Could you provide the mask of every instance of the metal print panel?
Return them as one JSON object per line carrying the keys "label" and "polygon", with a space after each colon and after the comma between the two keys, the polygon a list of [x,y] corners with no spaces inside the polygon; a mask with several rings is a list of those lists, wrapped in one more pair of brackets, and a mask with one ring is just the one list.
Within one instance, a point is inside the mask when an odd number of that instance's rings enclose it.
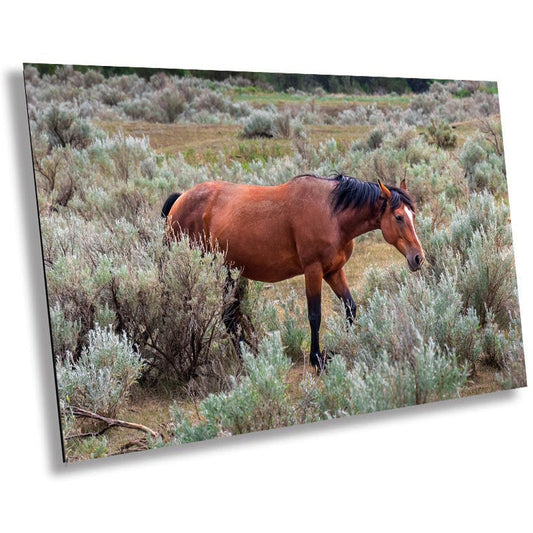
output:
{"label": "metal print panel", "polygon": [[491,82],[211,71],[193,71],[27,64],[24,72],[64,457],[69,462],[199,441],[525,386],[526,382],[497,85]]}

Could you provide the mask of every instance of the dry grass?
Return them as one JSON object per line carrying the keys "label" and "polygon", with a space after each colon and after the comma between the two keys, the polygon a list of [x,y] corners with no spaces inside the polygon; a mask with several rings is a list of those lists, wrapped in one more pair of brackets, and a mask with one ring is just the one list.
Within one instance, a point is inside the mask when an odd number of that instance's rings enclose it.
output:
{"label": "dry grass", "polygon": [[501,386],[496,379],[495,368],[482,362],[477,365],[475,375],[471,377],[461,392],[461,396],[466,397],[489,393],[501,390]]}
{"label": "dry grass", "polygon": [[185,124],[166,124],[142,122],[101,122],[97,125],[110,134],[115,134],[121,131],[126,135],[130,135],[134,137],[148,137],[152,148],[164,154],[175,156],[177,153],[192,150],[200,153],[223,151],[236,140],[241,129],[238,125],[207,125]]}
{"label": "dry grass", "polygon": [[[189,162],[198,164],[211,162],[217,154],[222,153],[228,159],[236,159],[264,157],[269,155],[278,156],[292,153],[291,139],[244,139],[240,134],[243,127],[236,125],[207,124],[203,125],[191,124],[164,124],[144,122],[99,122],[98,126],[109,134],[116,134],[121,131],[126,135],[140,138],[147,137],[152,148],[165,155],[174,156],[181,152]],[[326,125],[306,126],[312,144],[316,146],[327,139],[334,138],[340,146],[347,148],[357,139],[366,138],[372,130],[372,126]]]}
{"label": "dry grass", "polygon": [[457,136],[457,142],[458,146],[462,146],[468,138],[473,136],[479,129],[480,121],[473,120],[452,124],[452,126],[454,131]]}

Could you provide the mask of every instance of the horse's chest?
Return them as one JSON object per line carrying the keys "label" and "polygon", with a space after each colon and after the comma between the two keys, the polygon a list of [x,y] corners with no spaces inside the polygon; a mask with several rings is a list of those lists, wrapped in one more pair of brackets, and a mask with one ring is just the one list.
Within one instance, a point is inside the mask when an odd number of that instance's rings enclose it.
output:
{"label": "horse's chest", "polygon": [[344,266],[350,257],[352,253],[353,249],[353,241],[352,241],[345,246],[332,248],[329,254],[325,254],[323,262],[323,269],[325,275],[329,273],[338,271]]}

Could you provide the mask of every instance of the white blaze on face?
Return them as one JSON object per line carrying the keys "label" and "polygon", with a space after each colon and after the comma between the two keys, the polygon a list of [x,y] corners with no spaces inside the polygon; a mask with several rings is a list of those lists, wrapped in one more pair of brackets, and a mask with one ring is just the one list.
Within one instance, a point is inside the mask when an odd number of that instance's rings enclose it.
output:
{"label": "white blaze on face", "polygon": [[405,205],[404,206],[404,211],[408,219],[418,246],[422,249],[422,247],[417,235],[416,232],[414,225],[414,216],[412,211]]}

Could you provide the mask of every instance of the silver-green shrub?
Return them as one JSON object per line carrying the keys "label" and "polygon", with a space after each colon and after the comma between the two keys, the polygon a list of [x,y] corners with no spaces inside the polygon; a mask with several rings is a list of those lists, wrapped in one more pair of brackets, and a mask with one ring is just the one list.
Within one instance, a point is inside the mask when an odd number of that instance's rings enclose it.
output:
{"label": "silver-green shrub", "polygon": [[88,332],[88,344],[83,349],[79,358],[75,360],[71,352],[67,352],[66,357],[62,358],[58,357],[56,366],[58,390],[60,399],[64,405],[83,408],[107,416],[115,416],[128,397],[131,387],[138,379],[143,368],[144,362],[138,350],[127,337],[125,333],[121,335],[114,333],[111,327],[102,328],[97,324],[94,330]]}
{"label": "silver-green shrub", "polygon": [[164,122],[172,123],[176,121],[179,116],[183,113],[186,108],[186,103],[179,91],[170,88],[166,88],[155,96],[155,101],[161,111],[160,115],[163,119]]}
{"label": "silver-green shrub", "polygon": [[295,406],[291,402],[286,381],[286,375],[291,366],[291,362],[284,354],[279,332],[274,332],[261,340],[257,356],[245,349],[242,354],[246,375],[240,378],[233,378],[233,387],[229,392],[210,395],[201,402],[199,408],[203,421],[196,423],[191,422],[184,412],[178,406],[174,406],[173,413],[175,421],[175,443],[183,443],[223,436],[227,436],[282,427],[296,423]]}
{"label": "silver-green shrub", "polygon": [[292,118],[290,112],[286,111],[286,112],[279,113],[275,116],[274,120],[273,131],[274,137],[279,138],[291,138],[293,135],[293,123]]}
{"label": "silver-green shrub", "polygon": [[521,387],[525,387],[527,384],[525,362],[520,320],[518,316],[514,316],[511,321],[510,327],[508,331],[500,331],[495,334],[499,337],[497,344],[497,349],[495,352],[501,371],[497,376],[497,378],[502,387],[508,389]]}
{"label": "silver-green shrub", "polygon": [[482,327],[486,322],[487,312],[490,312],[496,321],[503,326],[508,325],[510,312],[518,307],[515,269],[512,251],[512,238],[510,225],[508,220],[509,208],[503,201],[497,201],[493,195],[486,191],[472,194],[466,207],[455,211],[448,226],[436,228],[432,225],[431,217],[423,217],[419,224],[419,236],[424,244],[427,262],[424,269],[435,278],[445,275],[452,275],[456,280],[457,290],[461,295],[464,309],[473,308],[480,319]]}
{"label": "silver-green shrub", "polygon": [[284,355],[279,332],[274,332],[261,341],[256,357],[246,350],[243,355],[246,375],[238,379],[233,379],[233,389],[226,393],[212,394],[201,402],[198,409],[200,418],[194,419],[175,403],[172,410],[174,421],[174,443],[185,443],[287,426],[298,423],[315,421],[412,405],[457,396],[461,388],[466,383],[467,371],[449,354],[442,354],[432,340],[425,346],[416,350],[412,361],[396,361],[383,352],[370,363],[354,362],[349,369],[345,359],[338,355],[332,358],[325,373],[319,379],[308,376],[301,381],[297,394],[289,395],[287,375],[292,363]]}
{"label": "silver-green shrub", "polygon": [[486,189],[494,193],[507,193],[506,173],[504,161],[500,146],[483,136],[479,134],[466,141],[459,156],[459,161],[463,168],[468,185],[471,190],[476,190],[480,191]]}
{"label": "silver-green shrub", "polygon": [[511,247],[504,232],[498,227],[491,223],[486,230],[482,229],[475,232],[467,252],[467,257],[462,271],[457,282],[463,296],[464,306],[475,308],[483,326],[487,321],[488,312],[498,324],[506,327],[509,323],[510,313],[517,308],[517,291],[514,259]]}
{"label": "silver-green shrub", "polygon": [[[193,379],[200,387],[209,384],[217,389],[227,387],[227,370],[238,368],[239,364],[222,320],[225,306],[232,301],[233,292],[226,289],[228,274],[222,254],[209,252],[184,239],[167,247],[163,242],[163,229],[160,218],[144,217],[138,213],[130,221],[108,215],[114,211],[111,206],[103,212],[106,199],[99,194],[94,200],[94,215],[87,220],[70,212],[68,216],[54,215],[43,219],[44,252],[50,304],[54,312],[54,331],[56,356],[68,349],[79,355],[84,337],[97,321],[126,332],[137,345],[147,363],[146,370],[153,380],[184,384]],[[89,206],[85,202],[82,212],[87,212]]]}
{"label": "silver-green shrub", "polygon": [[57,301],[54,306],[50,308],[50,319],[53,347],[55,355],[64,355],[68,352],[76,352],[81,332],[81,322],[79,319],[69,320],[65,315],[64,311]]}
{"label": "silver-green shrub", "polygon": [[152,100],[146,97],[138,98],[130,99],[121,103],[121,108],[127,117],[133,120],[141,120],[151,122],[164,122],[163,111],[160,106]]}
{"label": "silver-green shrub", "polygon": [[[308,339],[308,333],[309,329],[307,315],[301,296],[292,288],[285,296],[279,291],[275,294],[270,294],[258,292],[254,295],[250,295],[253,307],[249,308],[249,304],[245,302],[246,307],[245,312],[252,322],[255,332],[261,337],[272,331],[280,331],[284,352],[293,362],[302,362],[304,355],[304,345]],[[261,290],[261,286],[256,286],[256,291]]]}
{"label": "silver-green shrub", "polygon": [[435,401],[458,396],[467,379],[467,370],[457,362],[453,354],[442,352],[431,338],[426,344],[414,347],[410,359],[396,360],[388,353],[383,351],[367,361],[356,359],[349,370],[346,360],[342,356],[336,355],[328,365],[328,370],[323,379],[323,388],[316,394],[314,399],[321,417],[334,418],[349,415],[372,412]]}
{"label": "silver-green shrub", "polygon": [[493,313],[489,311],[487,318],[487,323],[483,331],[483,348],[488,363],[494,366],[500,371],[497,378],[505,388],[513,388],[526,386],[526,378],[523,347],[519,317],[515,316],[510,316],[510,324],[508,329],[501,328],[495,320]]}
{"label": "silver-green shrub", "polygon": [[46,136],[48,141],[49,149],[58,146],[63,147],[70,146],[74,148],[84,148],[88,146],[92,139],[92,129],[90,123],[79,117],[75,111],[66,105],[60,105],[52,104],[43,113],[37,122],[37,126]]}
{"label": "silver-green shrub", "polygon": [[367,146],[370,150],[374,150],[381,147],[382,143],[383,143],[384,135],[383,131],[379,129],[374,129],[370,134],[367,140]]}
{"label": "silver-green shrub", "polygon": [[265,110],[258,110],[253,112],[246,120],[243,127],[243,136],[248,138],[257,137],[274,137],[275,130],[274,127],[274,114]]}
{"label": "silver-green shrub", "polygon": [[449,124],[444,120],[437,123],[436,121],[432,120],[430,124],[428,125],[424,134],[427,140],[430,144],[434,144],[443,149],[453,149],[457,144],[457,136]]}
{"label": "silver-green shrub", "polygon": [[[383,274],[379,282],[383,289],[377,289],[367,301],[360,302],[356,334],[350,331],[343,333],[341,327],[330,327],[332,333],[337,332],[336,338],[328,335],[328,349],[349,358],[363,361],[369,364],[382,353],[386,353],[394,361],[415,361],[415,355],[432,341],[440,353],[456,354],[462,360],[474,365],[481,353],[480,339],[476,334],[480,326],[478,317],[472,309],[464,309],[461,295],[457,290],[456,279],[451,275],[445,275],[435,282],[431,277],[413,276],[407,277],[403,283],[398,283]],[[333,317],[330,321],[339,321],[340,317]]]}
{"label": "silver-green shrub", "polygon": [[137,265],[115,262],[111,270],[111,278],[106,290],[108,304],[116,314],[118,323],[140,346],[144,356],[150,362],[151,372],[158,380],[181,384],[185,384],[194,379],[199,384],[207,382],[214,388],[225,388],[228,370],[238,364],[223,322],[224,309],[233,299],[233,292],[226,289],[226,282],[229,274],[224,262],[223,254],[210,252],[185,238],[164,248],[161,243],[152,243],[146,251],[139,251],[135,260]]}

